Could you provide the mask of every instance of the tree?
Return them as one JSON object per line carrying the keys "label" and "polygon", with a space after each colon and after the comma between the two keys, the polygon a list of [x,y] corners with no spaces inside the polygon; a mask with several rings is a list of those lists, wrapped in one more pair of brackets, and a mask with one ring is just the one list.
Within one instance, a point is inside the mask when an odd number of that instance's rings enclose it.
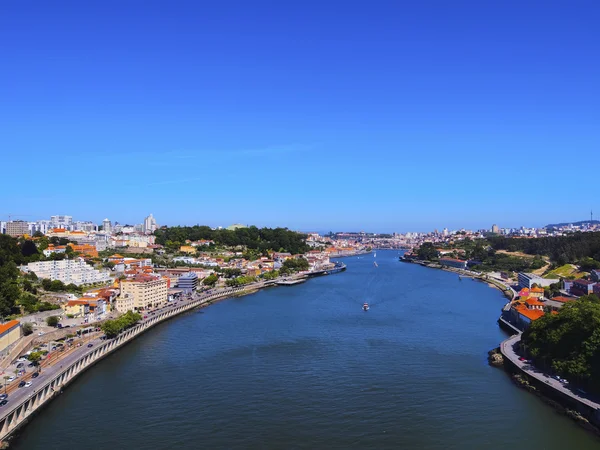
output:
{"label": "tree", "polygon": [[22,324],[22,329],[24,336],[27,336],[33,333],[33,326],[30,322],[26,322]]}
{"label": "tree", "polygon": [[46,320],[47,325],[52,327],[56,327],[58,325],[59,321],[60,320],[58,316],[49,316]]}
{"label": "tree", "polygon": [[203,285],[212,287],[216,284],[218,280],[218,276],[214,274],[211,274],[202,281]]}
{"label": "tree", "polygon": [[34,367],[39,367],[39,364],[42,358],[42,352],[36,351],[38,352],[33,352],[28,355],[27,359],[32,363],[33,363]]}
{"label": "tree", "polygon": [[417,251],[418,258],[422,260],[426,260],[430,261],[438,258],[438,252],[435,248],[433,244],[429,242],[426,242],[421,245]]}
{"label": "tree", "polygon": [[30,240],[25,240],[21,246],[21,252],[24,257],[31,257],[32,255],[36,255],[38,254],[38,250],[34,242]]}

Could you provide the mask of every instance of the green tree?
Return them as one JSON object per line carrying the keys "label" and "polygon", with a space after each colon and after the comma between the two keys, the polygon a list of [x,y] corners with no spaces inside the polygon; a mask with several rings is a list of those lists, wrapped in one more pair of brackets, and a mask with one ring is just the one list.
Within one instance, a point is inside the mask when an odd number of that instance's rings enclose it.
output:
{"label": "green tree", "polygon": [[39,367],[39,364],[42,358],[42,352],[38,351],[37,351],[29,354],[27,358],[32,364],[33,362],[34,367]]}
{"label": "green tree", "polygon": [[46,320],[47,325],[52,327],[56,327],[58,325],[59,321],[60,320],[58,316],[49,316]]}
{"label": "green tree", "polygon": [[426,242],[421,245],[417,251],[417,255],[419,259],[429,261],[434,260],[438,258],[438,252],[435,248],[433,244],[429,242]]}
{"label": "green tree", "polygon": [[33,333],[33,326],[30,322],[26,322],[22,324],[22,329],[24,336],[27,336]]}
{"label": "green tree", "polygon": [[34,242],[30,240],[26,240],[22,243],[21,248],[21,252],[24,257],[28,258],[34,255],[38,255],[38,250]]}
{"label": "green tree", "polygon": [[216,284],[218,280],[218,276],[214,274],[212,274],[202,280],[203,285],[212,287]]}

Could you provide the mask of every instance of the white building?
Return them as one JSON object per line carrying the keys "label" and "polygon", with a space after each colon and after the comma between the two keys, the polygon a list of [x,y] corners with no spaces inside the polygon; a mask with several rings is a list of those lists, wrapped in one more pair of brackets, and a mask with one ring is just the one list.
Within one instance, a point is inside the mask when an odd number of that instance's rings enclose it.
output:
{"label": "white building", "polygon": [[152,234],[157,228],[157,224],[155,219],[151,213],[150,215],[145,218],[143,226],[143,232],[147,234]]}
{"label": "white building", "polygon": [[553,284],[560,282],[560,279],[547,279],[531,273],[520,272],[518,275],[518,282],[520,288],[531,288],[533,284],[537,284],[540,287],[547,287]]}
{"label": "white building", "polygon": [[48,261],[33,262],[20,268],[25,272],[33,272],[40,278],[46,278],[52,280],[59,280],[66,284],[72,283],[76,285],[95,283],[103,283],[111,281],[109,272],[96,270],[81,258],[77,258],[72,260]]}
{"label": "white building", "polygon": [[72,228],[72,216],[60,215],[54,215],[56,216],[51,216],[50,221],[52,229],[53,228],[63,228],[69,230],[73,229]]}
{"label": "white building", "polygon": [[102,223],[103,227],[103,232],[107,234],[110,234],[112,231],[112,225],[110,220],[106,218],[107,219],[104,219]]}

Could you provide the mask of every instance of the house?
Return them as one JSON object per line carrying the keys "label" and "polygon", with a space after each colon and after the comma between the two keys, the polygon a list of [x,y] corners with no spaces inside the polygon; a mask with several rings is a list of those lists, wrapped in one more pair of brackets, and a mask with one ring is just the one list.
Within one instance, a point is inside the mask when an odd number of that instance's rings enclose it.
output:
{"label": "house", "polygon": [[544,309],[544,303],[540,302],[537,298],[533,297],[529,297],[525,302],[526,307],[530,310],[539,310],[543,311]]}
{"label": "house", "polygon": [[20,322],[17,320],[13,320],[0,325],[0,352],[20,339],[21,335],[22,335]]}
{"label": "house", "polygon": [[529,327],[530,324],[544,315],[544,311],[537,309],[529,309],[524,303],[518,303],[512,307],[511,310],[514,314],[515,319],[517,328],[524,330]]}
{"label": "house", "polygon": [[565,303],[576,300],[577,299],[573,297],[557,296],[550,299],[553,301],[559,302],[564,304]]}
{"label": "house", "polygon": [[468,261],[451,258],[440,258],[439,261],[442,266],[455,267],[453,268],[466,269],[467,267],[467,262]]}
{"label": "house", "polygon": [[90,310],[89,305],[89,299],[82,298],[77,300],[71,300],[65,305],[64,310],[66,315],[76,317],[83,317],[88,314]]}
{"label": "house", "polygon": [[570,291],[571,294],[580,296],[587,295],[593,293],[593,289],[596,282],[590,280],[578,279],[579,280],[574,280]]}
{"label": "house", "polygon": [[530,293],[529,296],[532,297],[538,298],[538,299],[543,297],[544,293],[544,289],[540,287],[536,286],[535,286],[530,289]]}
{"label": "house", "polygon": [[593,281],[600,282],[600,269],[595,269],[590,272],[590,277]]}

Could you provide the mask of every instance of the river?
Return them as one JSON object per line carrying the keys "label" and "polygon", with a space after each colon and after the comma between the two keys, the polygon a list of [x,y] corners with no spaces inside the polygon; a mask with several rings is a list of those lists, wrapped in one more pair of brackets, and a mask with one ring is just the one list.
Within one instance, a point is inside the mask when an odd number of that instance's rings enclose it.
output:
{"label": "river", "polygon": [[[397,251],[378,251],[376,259],[371,255],[344,259],[349,269],[344,273],[313,279],[301,285],[269,289],[250,296],[227,300],[158,325],[84,374],[34,419],[10,445],[15,449],[198,449],[292,449],[475,449],[591,449],[600,447],[598,440],[524,390],[517,388],[503,371],[487,366],[487,352],[507,336],[495,324],[505,300],[499,291],[472,280],[459,281],[455,274],[399,262]],[[360,308],[365,300],[372,305],[367,313]]]}

